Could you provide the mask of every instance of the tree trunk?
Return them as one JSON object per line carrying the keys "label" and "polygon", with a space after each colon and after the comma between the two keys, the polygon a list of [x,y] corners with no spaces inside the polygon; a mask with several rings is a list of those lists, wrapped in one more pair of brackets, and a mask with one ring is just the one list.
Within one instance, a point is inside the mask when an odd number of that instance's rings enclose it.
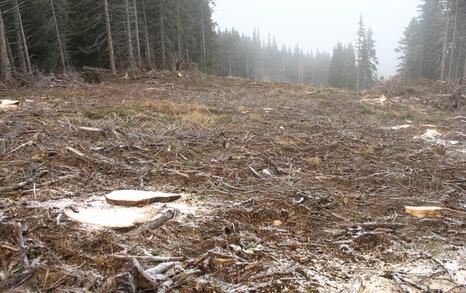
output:
{"label": "tree trunk", "polygon": [[107,39],[109,55],[109,60],[111,72],[114,77],[116,75],[115,56],[114,58],[113,42],[111,29],[110,16],[109,12],[108,1],[107,0],[103,0],[105,17],[106,27]]}
{"label": "tree trunk", "polygon": [[135,26],[136,41],[137,57],[138,61],[138,65],[141,66],[142,62],[141,51],[140,41],[139,32],[139,21],[138,17],[137,0],[133,0],[134,8]]}
{"label": "tree trunk", "polygon": [[11,0],[13,6],[14,14],[13,12],[14,23],[16,34],[17,51],[18,61],[18,66],[19,72],[24,73],[26,73],[28,69],[27,66],[23,47],[23,43],[21,30],[20,25],[20,19],[19,21],[20,16],[18,12],[17,14],[18,9],[18,5],[16,0]]}
{"label": "tree trunk", "polygon": [[448,0],[447,3],[447,11],[446,9],[447,16],[444,33],[443,47],[442,49],[441,70],[441,74],[440,79],[445,81],[446,64],[448,49],[449,32],[450,20],[450,0]]}
{"label": "tree trunk", "polygon": [[10,61],[8,57],[8,53],[6,39],[6,35],[5,28],[3,20],[3,13],[0,8],[0,80],[5,84],[9,84],[12,82],[11,67]]}
{"label": "tree trunk", "polygon": [[147,19],[145,5],[145,0],[142,0],[143,19],[144,23],[144,32],[145,52],[146,62],[150,65],[151,69],[153,66],[151,58],[150,49],[149,33],[148,32]]}
{"label": "tree trunk", "polygon": [[458,6],[459,2],[460,1],[456,0],[456,4],[454,20],[453,39],[453,43],[452,48],[450,55],[450,57],[449,72],[448,77],[450,80],[454,78],[452,75],[453,75],[453,72],[454,58],[457,47],[457,34],[458,14]]}
{"label": "tree trunk", "polygon": [[10,64],[12,72],[16,71],[15,70],[14,60],[15,60],[11,47],[10,43],[7,37],[6,36],[5,42],[6,40],[6,45],[9,61],[10,59]]}
{"label": "tree trunk", "polygon": [[176,4],[177,14],[177,41],[178,57],[181,61],[182,57],[182,35],[181,20],[180,9],[180,5],[179,0],[177,0]]}
{"label": "tree trunk", "polygon": [[51,6],[52,15],[55,29],[55,33],[56,33],[59,50],[60,56],[61,65],[63,70],[66,71],[66,65],[65,61],[64,48],[58,25],[58,22],[56,16],[54,4],[53,0],[50,0]]}
{"label": "tree trunk", "polygon": [[23,26],[22,18],[19,6],[17,2],[17,0],[12,0],[14,5],[14,9],[16,10],[16,17],[18,21],[19,28],[19,32],[21,36],[21,39],[20,37],[22,43],[21,48],[22,46],[22,51],[25,61],[26,66],[26,70],[28,73],[32,73],[32,67],[30,59],[29,51],[25,34]]}
{"label": "tree trunk", "polygon": [[465,61],[464,68],[463,77],[463,81],[466,82],[466,54],[465,57]]}
{"label": "tree trunk", "polygon": [[202,69],[205,73],[206,65],[206,45],[205,32],[204,13],[204,0],[201,0],[201,33],[202,41],[201,39],[202,51],[202,62],[201,60]]}
{"label": "tree trunk", "polygon": [[130,67],[131,72],[134,73],[135,69],[135,61],[134,57],[132,40],[131,29],[130,19],[129,6],[129,2],[128,0],[124,0],[126,17],[125,18],[126,30],[126,34],[128,49],[128,51]]}
{"label": "tree trunk", "polygon": [[164,0],[159,0],[160,8],[160,35],[162,64],[162,69],[166,69],[166,57],[165,38],[165,33],[164,10],[164,6],[163,4]]}

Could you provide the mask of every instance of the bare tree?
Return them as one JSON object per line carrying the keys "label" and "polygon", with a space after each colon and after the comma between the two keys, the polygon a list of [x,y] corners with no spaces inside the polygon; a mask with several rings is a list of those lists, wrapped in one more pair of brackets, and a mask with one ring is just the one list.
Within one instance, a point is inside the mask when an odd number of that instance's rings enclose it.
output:
{"label": "bare tree", "polygon": [[103,0],[106,26],[107,41],[109,57],[110,68],[112,73],[112,75],[116,75],[115,57],[114,56],[113,41],[111,27],[110,16],[109,12],[108,1],[107,0]]}
{"label": "bare tree", "polygon": [[129,2],[128,0],[124,0],[125,9],[125,13],[126,35],[128,50],[128,55],[130,67],[130,69],[133,73],[135,70],[135,61],[134,57],[132,39],[131,28],[130,17],[129,6]]}
{"label": "bare tree", "polygon": [[466,82],[466,57],[465,59],[464,70],[463,77],[463,81]]}
{"label": "bare tree", "polygon": [[205,30],[204,11],[204,0],[202,0],[200,1],[201,5],[201,37],[202,55],[202,68],[204,72],[205,70],[206,64],[206,45]]}
{"label": "bare tree", "polygon": [[160,9],[160,41],[161,45],[162,65],[162,69],[166,69],[166,50],[165,33],[164,8],[164,0],[159,0]]}
{"label": "bare tree", "polygon": [[177,34],[177,40],[178,58],[181,59],[182,57],[182,30],[181,23],[180,4],[180,0],[176,0],[176,8]]}
{"label": "bare tree", "polygon": [[4,83],[9,85],[12,81],[11,68],[11,64],[8,55],[8,54],[5,29],[3,17],[3,13],[0,8],[0,80]]}
{"label": "bare tree", "polygon": [[22,73],[27,73],[32,71],[29,54],[28,48],[25,36],[20,9],[17,0],[11,0],[13,7],[13,13],[15,29],[16,33],[17,51],[18,58],[19,64],[19,71]]}
{"label": "bare tree", "polygon": [[60,32],[58,23],[55,10],[54,1],[50,0],[51,6],[52,16],[56,35],[59,49],[61,65],[63,70],[66,71],[65,52],[65,47],[62,41],[61,33]]}
{"label": "bare tree", "polygon": [[143,14],[144,30],[144,34],[145,52],[146,62],[152,67],[153,65],[151,60],[150,47],[149,35],[148,31],[147,20],[145,5],[145,0],[142,0],[142,10]]}
{"label": "bare tree", "polygon": [[448,51],[449,31],[450,25],[450,0],[447,0],[446,16],[447,14],[445,25],[443,45],[442,51],[441,68],[441,74],[440,79],[445,81],[446,63]]}
{"label": "bare tree", "polygon": [[448,78],[450,79],[455,78],[452,76],[453,74],[454,57],[456,52],[457,46],[457,36],[458,16],[458,6],[459,2],[458,0],[454,0],[456,1],[455,8],[454,24],[453,33],[453,42],[451,51],[450,56],[449,71]]}
{"label": "bare tree", "polygon": [[135,34],[136,44],[137,54],[138,66],[141,66],[142,62],[141,53],[140,39],[139,34],[139,22],[138,15],[137,0],[133,0],[134,19],[135,25]]}

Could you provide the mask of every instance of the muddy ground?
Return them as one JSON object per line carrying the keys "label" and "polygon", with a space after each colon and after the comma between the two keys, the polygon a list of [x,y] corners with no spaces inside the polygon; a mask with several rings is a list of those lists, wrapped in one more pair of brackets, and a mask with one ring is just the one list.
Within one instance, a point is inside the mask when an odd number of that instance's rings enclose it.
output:
{"label": "muddy ground", "polygon": [[[20,100],[18,108],[0,109],[0,287],[6,292],[406,292],[465,292],[466,266],[465,234],[466,188],[466,108],[437,107],[428,96],[411,91],[401,97],[368,93],[361,95],[348,91],[210,77],[187,73],[182,78],[172,73],[134,80],[120,80],[97,85],[72,84],[3,91],[0,97]],[[64,207],[90,206],[109,192],[120,189],[139,189],[183,193],[183,198],[169,207],[176,208],[176,216],[154,231],[102,229],[77,223],[63,215]],[[414,218],[404,213],[406,206],[438,206],[452,209],[438,218]],[[140,276],[136,262],[143,271],[156,267],[159,272],[150,282]],[[168,257],[165,270],[160,268],[161,257]],[[162,212],[168,205],[157,206]]]}

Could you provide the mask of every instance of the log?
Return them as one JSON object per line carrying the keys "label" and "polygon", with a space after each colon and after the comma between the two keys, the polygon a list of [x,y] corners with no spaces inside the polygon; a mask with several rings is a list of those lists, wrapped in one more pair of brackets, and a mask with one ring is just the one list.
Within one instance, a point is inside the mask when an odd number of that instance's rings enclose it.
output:
{"label": "log", "polygon": [[19,190],[23,188],[29,184],[34,182],[35,180],[44,176],[49,173],[47,172],[49,171],[43,171],[41,172],[35,176],[17,184],[12,185],[10,186],[0,187],[0,193],[12,192],[13,191]]}
{"label": "log", "polygon": [[121,190],[119,191],[115,191],[105,196],[107,203],[117,206],[134,207],[140,207],[148,205],[154,203],[164,203],[174,201],[182,197],[180,194],[176,194],[159,192],[154,192],[131,190]]}
{"label": "log", "polygon": [[84,66],[83,69],[83,71],[89,71],[93,72],[106,73],[111,74],[111,70],[109,69],[104,68],[100,68],[94,67]]}

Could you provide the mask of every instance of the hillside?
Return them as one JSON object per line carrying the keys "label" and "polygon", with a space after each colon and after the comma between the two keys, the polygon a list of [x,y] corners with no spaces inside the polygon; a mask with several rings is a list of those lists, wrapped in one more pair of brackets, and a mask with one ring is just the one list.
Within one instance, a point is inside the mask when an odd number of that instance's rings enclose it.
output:
{"label": "hillside", "polygon": [[[446,292],[464,292],[466,273],[465,226],[466,156],[466,107],[440,107],[431,99],[438,92],[384,90],[380,89],[360,95],[352,91],[252,81],[238,78],[218,78],[187,72],[182,74],[166,73],[132,80],[122,79],[95,85],[68,82],[45,84],[39,87],[0,92],[1,99],[19,100],[19,105],[0,109],[0,234],[0,287],[9,292],[366,292],[425,292],[436,289]],[[156,229],[110,229],[81,224],[63,214],[66,209],[79,213],[81,208],[102,206],[104,194],[121,189],[137,189],[181,193],[183,197],[175,202],[151,205],[159,214],[175,213]],[[404,206],[435,206],[449,208],[439,218],[414,218],[405,213]]]}

